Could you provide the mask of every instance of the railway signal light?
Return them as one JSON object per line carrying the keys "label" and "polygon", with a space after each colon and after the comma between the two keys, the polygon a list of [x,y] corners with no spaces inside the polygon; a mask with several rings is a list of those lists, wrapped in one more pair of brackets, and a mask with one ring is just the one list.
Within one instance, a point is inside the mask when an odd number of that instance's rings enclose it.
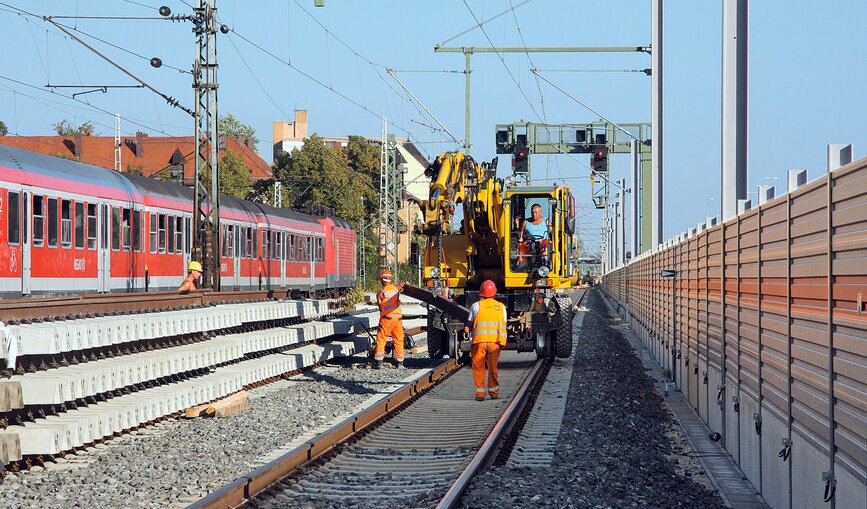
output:
{"label": "railway signal light", "polygon": [[591,166],[593,173],[605,173],[608,168],[608,160],[607,162],[608,151],[607,147],[602,146],[598,146],[594,151],[591,160]]}
{"label": "railway signal light", "polygon": [[529,154],[529,149],[524,143],[516,146],[514,154],[514,174],[527,174],[529,170],[528,158]]}

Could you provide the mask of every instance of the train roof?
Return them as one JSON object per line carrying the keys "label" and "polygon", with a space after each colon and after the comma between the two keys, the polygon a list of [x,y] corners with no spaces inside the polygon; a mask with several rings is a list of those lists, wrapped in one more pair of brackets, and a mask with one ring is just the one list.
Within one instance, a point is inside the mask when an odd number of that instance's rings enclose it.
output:
{"label": "train roof", "polygon": [[[119,172],[69,159],[43,154],[5,145],[0,145],[0,180],[34,186],[130,202],[142,203],[191,212],[193,203],[193,189],[162,180]],[[302,223],[319,226],[319,217],[293,210],[278,208],[265,204],[221,195],[221,210],[229,213],[226,217],[249,220],[255,218],[259,221],[264,217],[274,217],[289,222]],[[347,221],[336,217],[331,218],[337,226],[352,228]]]}
{"label": "train roof", "polygon": [[64,158],[46,155],[5,145],[0,145],[0,176],[4,181],[75,193],[84,193],[92,196],[132,202],[141,200],[141,196],[135,186],[122,173]]}

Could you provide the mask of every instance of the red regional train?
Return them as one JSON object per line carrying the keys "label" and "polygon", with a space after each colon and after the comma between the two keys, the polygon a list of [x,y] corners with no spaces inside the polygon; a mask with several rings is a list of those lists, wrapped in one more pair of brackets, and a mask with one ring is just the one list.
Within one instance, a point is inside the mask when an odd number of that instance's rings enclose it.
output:
{"label": "red regional train", "polygon": [[[118,172],[65,159],[0,145],[0,295],[9,298],[33,295],[174,290],[184,278],[191,251],[193,191],[185,187],[153,179]],[[356,285],[356,234],[348,222],[337,218],[310,215],[258,203],[221,196],[221,284],[223,290],[266,289],[289,289],[297,296],[322,296],[338,294]]]}

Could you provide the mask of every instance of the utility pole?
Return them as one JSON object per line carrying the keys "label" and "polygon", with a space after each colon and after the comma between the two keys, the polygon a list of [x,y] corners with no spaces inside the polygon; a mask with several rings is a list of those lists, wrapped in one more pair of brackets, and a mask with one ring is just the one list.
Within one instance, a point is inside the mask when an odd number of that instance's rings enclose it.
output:
{"label": "utility pole", "polygon": [[120,114],[115,114],[114,135],[114,170],[118,172],[122,172],[122,160],[121,141],[120,118]]}
{"label": "utility pole", "polygon": [[391,269],[397,278],[398,261],[399,223],[399,211],[402,194],[402,188],[397,169],[397,162],[396,158],[397,146],[395,135],[387,133],[388,121],[383,116],[380,158],[380,184],[378,218],[379,236],[379,255],[381,269]]}
{"label": "utility pole", "polygon": [[652,132],[651,141],[651,187],[647,188],[651,191],[651,238],[647,248],[654,248],[663,242],[663,145],[663,42],[663,0],[652,0],[652,11],[651,15],[652,31],[651,60],[651,128]]}
{"label": "utility pole", "polygon": [[364,219],[365,215],[364,200],[364,196],[361,197],[362,215],[360,221],[360,229],[359,227],[360,237],[361,267],[360,274],[361,286],[365,289],[366,281],[366,255],[365,232],[367,226]]}
{"label": "utility pole", "polygon": [[748,133],[748,0],[723,0],[722,89],[722,139],[721,164],[722,168],[721,185],[721,208],[723,222],[738,215],[738,201],[748,199],[748,162],[747,153]]}
{"label": "utility pole", "polygon": [[282,182],[278,180],[275,180],[274,185],[274,196],[273,201],[274,207],[282,208]]}
{"label": "utility pole", "polygon": [[199,0],[192,19],[194,26],[193,31],[196,36],[196,49],[197,59],[193,65],[193,86],[195,93],[195,167],[192,259],[201,261],[204,269],[202,287],[220,290],[220,192],[219,159],[217,54],[216,39],[217,28],[215,0]]}

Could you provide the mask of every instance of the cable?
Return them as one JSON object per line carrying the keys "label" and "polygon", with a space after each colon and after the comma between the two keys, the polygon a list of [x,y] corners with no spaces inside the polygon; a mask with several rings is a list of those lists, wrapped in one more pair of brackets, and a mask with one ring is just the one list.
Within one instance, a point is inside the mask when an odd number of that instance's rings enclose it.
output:
{"label": "cable", "polygon": [[[460,33],[445,40],[435,46],[435,48],[441,47],[455,39],[480,27],[510,12],[514,12],[514,10],[528,3],[533,0],[525,0],[519,4],[501,12],[491,17],[484,20],[480,23],[465,30]],[[511,1],[510,4],[511,7]]]}

